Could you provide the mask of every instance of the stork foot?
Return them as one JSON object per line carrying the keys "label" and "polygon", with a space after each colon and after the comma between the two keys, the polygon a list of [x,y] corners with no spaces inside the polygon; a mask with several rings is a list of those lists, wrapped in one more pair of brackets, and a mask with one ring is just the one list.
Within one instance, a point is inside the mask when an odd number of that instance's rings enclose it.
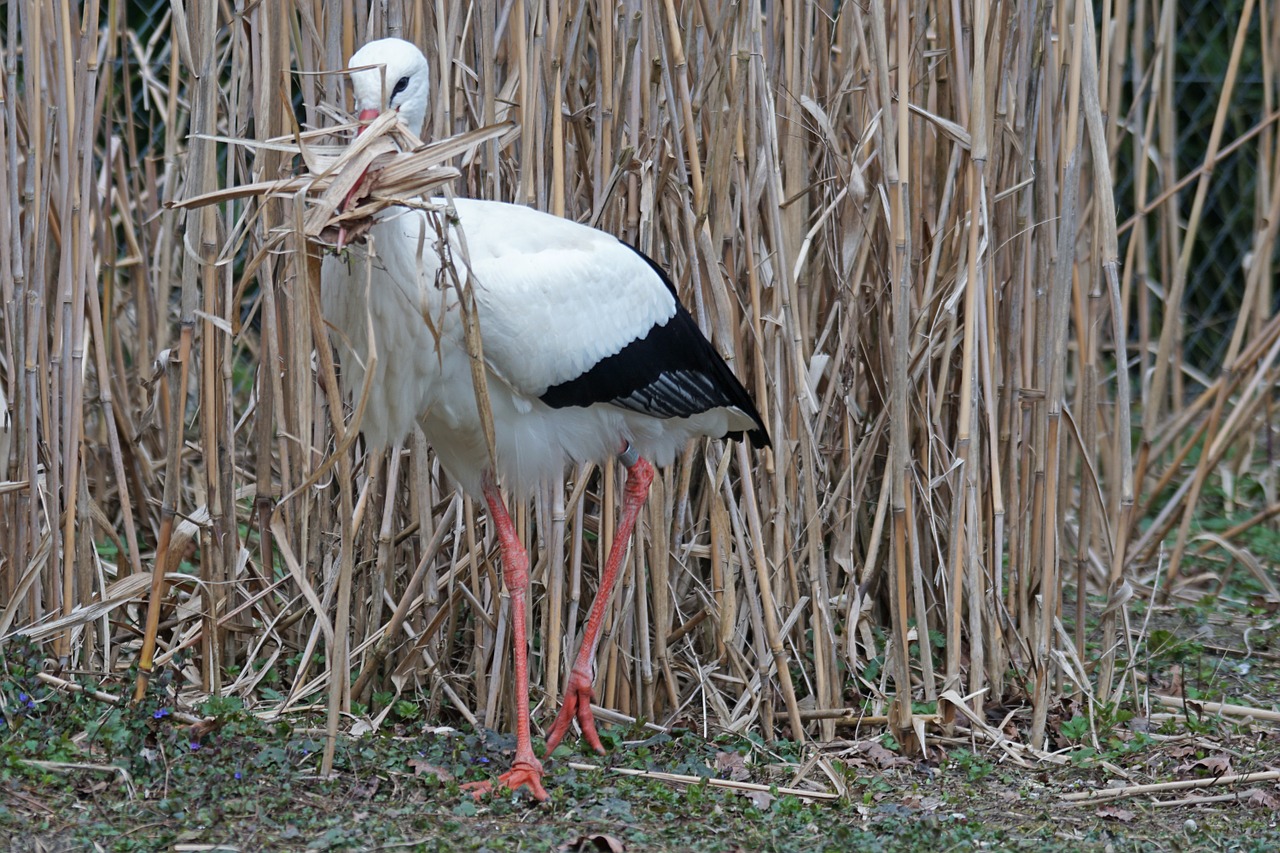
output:
{"label": "stork foot", "polygon": [[535,799],[541,802],[547,802],[549,796],[541,783],[543,772],[539,762],[535,758],[531,761],[517,760],[510,771],[500,775],[497,779],[466,783],[460,787],[467,791],[478,801],[502,788],[514,791],[526,786]]}
{"label": "stork foot", "polygon": [[595,697],[591,684],[592,678],[590,674],[575,668],[571,676],[563,703],[546,739],[546,751],[544,758],[549,756],[568,733],[572,720],[576,718],[582,730],[583,737],[597,753],[603,755],[606,751],[599,737],[591,708],[591,704]]}

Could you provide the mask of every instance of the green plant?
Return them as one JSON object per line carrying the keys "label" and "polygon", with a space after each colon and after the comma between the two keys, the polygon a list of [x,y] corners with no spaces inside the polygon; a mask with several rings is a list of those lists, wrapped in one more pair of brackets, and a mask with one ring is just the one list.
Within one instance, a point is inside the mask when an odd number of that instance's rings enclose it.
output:
{"label": "green plant", "polygon": [[967,779],[972,782],[980,781],[990,775],[995,767],[981,756],[966,749],[960,749],[949,754],[948,760],[964,773]]}

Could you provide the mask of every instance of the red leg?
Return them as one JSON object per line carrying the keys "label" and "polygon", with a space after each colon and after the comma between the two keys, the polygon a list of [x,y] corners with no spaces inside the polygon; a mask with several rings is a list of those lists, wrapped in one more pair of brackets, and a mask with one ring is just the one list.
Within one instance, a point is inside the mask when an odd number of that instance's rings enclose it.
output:
{"label": "red leg", "polygon": [[[514,791],[527,785],[536,800],[545,801],[549,798],[541,783],[542,768],[531,747],[527,653],[527,613],[528,559],[493,477],[487,475],[484,484],[484,494],[499,535],[505,584],[511,600],[511,615],[515,665],[517,718],[516,723],[517,749],[512,769],[498,777],[497,783]],[[493,790],[494,782],[486,781],[463,785],[478,799]]]}
{"label": "red leg", "polygon": [[[562,706],[547,736],[546,758],[567,734],[572,720],[576,717],[582,730],[583,736],[597,753],[604,754],[605,750],[598,735],[590,706],[594,696],[593,688],[595,659],[606,608],[610,600],[612,588],[624,557],[641,508],[645,502],[655,471],[648,461],[628,449],[621,455],[628,468],[623,512],[588,620],[577,657],[571,672]],[[635,460],[627,463],[628,454]]]}

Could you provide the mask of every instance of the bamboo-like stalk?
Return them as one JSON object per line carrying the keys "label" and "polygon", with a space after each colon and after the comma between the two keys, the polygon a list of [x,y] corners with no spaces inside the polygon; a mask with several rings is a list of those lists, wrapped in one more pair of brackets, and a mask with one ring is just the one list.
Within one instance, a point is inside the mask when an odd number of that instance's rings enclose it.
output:
{"label": "bamboo-like stalk", "polygon": [[[177,383],[171,383],[168,428],[168,451],[160,530],[142,649],[139,656],[139,673],[134,696],[135,701],[142,700],[151,671],[162,602],[166,588],[164,578],[172,559],[169,551],[181,484],[180,469],[183,425],[195,322],[197,265],[190,262],[183,266],[181,330],[178,356],[176,360]],[[192,127],[198,133],[212,136],[216,123],[217,80],[214,74],[214,37],[216,26],[216,3],[200,0],[194,11],[193,39],[184,49],[193,74],[198,81],[192,116]],[[194,142],[188,168],[193,194],[212,189],[216,164],[211,140]],[[207,248],[217,245],[212,231],[216,228],[211,210],[192,217],[189,228],[194,244],[206,251],[200,259],[204,265],[212,265],[214,258]]]}
{"label": "bamboo-like stalk", "polygon": [[[1111,186],[1109,153],[1114,147],[1104,139],[1105,124],[1098,95],[1105,87],[1105,76],[1100,83],[1094,78],[1098,55],[1094,50],[1095,40],[1091,28],[1084,38],[1084,50],[1082,99],[1091,151],[1095,165],[1095,197],[1102,213],[1096,219],[1103,254],[1099,259],[1109,301],[1112,340],[1121,340],[1128,325],[1127,303],[1122,299],[1119,278],[1115,200],[1108,191]],[[1131,391],[1128,381],[1116,382],[1116,414],[1111,462],[1113,474],[1111,495],[1104,507],[1103,523],[1110,546],[1107,600],[1111,601],[1119,592],[1124,581],[1126,545],[1135,498],[1130,437],[1131,421]],[[1115,609],[1104,608],[1102,627],[1104,655],[1098,678],[1098,693],[1104,703],[1111,699],[1111,668],[1114,664]],[[1085,573],[1083,555],[1077,577],[1077,633],[1083,634]],[[1090,373],[1089,395],[1093,409],[1085,408],[1091,424],[1101,419],[1097,412],[1099,375],[1096,366]],[[1080,554],[1088,553],[1087,536],[1081,535]],[[1084,440],[1086,447],[1092,446],[1088,435],[1097,436],[1090,428]],[[1095,341],[1089,355],[1096,362],[1094,351],[1099,344]],[[1084,656],[1078,639],[1077,654],[1082,660]],[[1084,26],[1091,27],[1092,19],[1085,17]],[[1111,96],[1118,99],[1118,92],[1112,91]]]}
{"label": "bamboo-like stalk", "polygon": [[[749,3],[523,2],[258,5],[230,25],[228,6],[178,2],[143,27],[119,0],[67,8],[24,0],[7,6],[0,113],[0,392],[12,422],[0,426],[0,632],[33,631],[55,656],[100,673],[136,659],[144,671],[195,649],[207,689],[257,698],[257,677],[268,664],[293,685],[281,708],[327,700],[330,757],[349,709],[382,720],[381,697],[422,691],[427,714],[505,728],[513,706],[505,613],[485,509],[461,498],[433,451],[415,436],[389,457],[363,453],[361,391],[346,399],[311,288],[300,199],[266,198],[294,165],[285,137],[342,147],[343,62],[366,36],[401,35],[425,47],[434,75],[428,142],[510,122],[476,147],[449,149],[450,192],[525,203],[606,229],[656,258],[709,338],[751,391],[774,440],[770,452],[696,442],[659,474],[609,610],[598,662],[597,701],[627,716],[802,739],[830,739],[846,705],[891,727],[907,746],[927,734],[911,704],[936,702],[942,722],[980,719],[983,704],[1025,695],[1031,722],[1022,738],[1039,747],[1052,705],[1069,684],[1101,702],[1141,703],[1122,602],[1148,584],[1188,583],[1188,549],[1221,471],[1246,479],[1260,471],[1280,349],[1269,262],[1279,235],[1272,79],[1246,117],[1237,116],[1243,56],[1274,66],[1275,16],[1245,3],[1207,152],[1180,174],[1176,5],[1107,0],[1099,9],[1059,4],[780,4],[766,16]],[[553,713],[617,513],[618,469],[581,468],[513,514],[531,554],[531,687],[537,724]],[[1250,263],[1218,285],[1196,280],[1189,265],[1203,239],[1216,168],[1243,156],[1258,176]],[[1182,302],[1211,285],[1241,297],[1220,369],[1184,370]],[[1231,493],[1231,526],[1191,554],[1238,553],[1275,508]],[[146,564],[152,591],[141,635],[95,615]],[[167,573],[198,571],[200,614],[168,607]],[[1113,175],[1133,173],[1132,217],[1118,223]],[[1158,580],[1150,569],[1169,539],[1174,557]],[[211,190],[216,206],[176,209]]]}

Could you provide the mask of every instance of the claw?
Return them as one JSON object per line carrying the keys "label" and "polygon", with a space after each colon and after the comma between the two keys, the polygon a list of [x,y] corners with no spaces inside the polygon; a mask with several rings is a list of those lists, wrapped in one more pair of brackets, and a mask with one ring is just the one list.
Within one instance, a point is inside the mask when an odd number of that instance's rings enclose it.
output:
{"label": "claw", "polygon": [[594,698],[590,675],[574,669],[562,706],[547,736],[545,758],[549,757],[567,734],[572,720],[576,718],[582,730],[583,737],[596,753],[603,755],[606,751],[599,737],[591,708],[591,704]]}
{"label": "claw", "polygon": [[514,792],[526,785],[535,799],[540,802],[548,801],[549,796],[541,783],[543,772],[539,763],[535,759],[532,763],[525,761],[517,761],[510,771],[500,775],[497,779],[466,783],[461,786],[463,790],[468,791],[477,802],[494,792],[497,787],[504,787]]}

